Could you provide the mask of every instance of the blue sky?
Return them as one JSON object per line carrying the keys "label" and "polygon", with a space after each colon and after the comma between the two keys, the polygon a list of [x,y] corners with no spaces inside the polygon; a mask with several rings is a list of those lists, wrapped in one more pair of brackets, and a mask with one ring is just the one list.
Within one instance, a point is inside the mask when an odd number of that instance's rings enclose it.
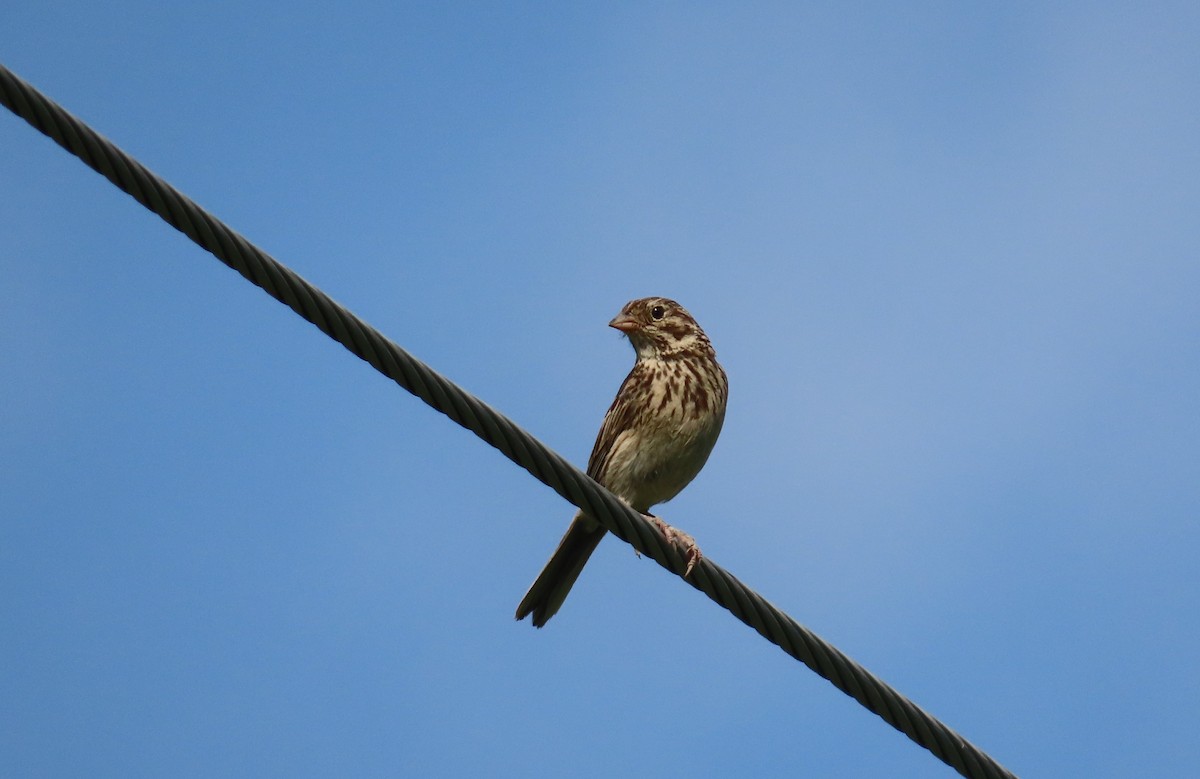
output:
{"label": "blue sky", "polygon": [[[693,4],[117,4],[8,7],[0,33],[1,61],[389,336],[580,464],[633,352],[606,323],[628,298],[666,294],[688,305],[712,338],[732,383],[726,429],[702,476],[658,514],[694,534],[705,553],[1022,776],[1186,775],[1200,757],[1200,571],[1200,352],[1200,13],[1193,4]],[[7,112],[0,119],[0,631],[0,763],[8,776],[952,776],[951,770],[689,588],[609,538],[560,613],[542,632],[512,621],[512,610],[567,525],[572,508],[508,461],[385,380]]]}

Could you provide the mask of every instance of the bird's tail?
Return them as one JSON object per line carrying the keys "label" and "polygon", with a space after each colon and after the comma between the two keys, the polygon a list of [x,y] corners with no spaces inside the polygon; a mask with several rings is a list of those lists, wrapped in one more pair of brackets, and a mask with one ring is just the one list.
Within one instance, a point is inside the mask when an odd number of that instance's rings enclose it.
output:
{"label": "bird's tail", "polygon": [[606,532],[604,528],[582,514],[577,514],[552,556],[517,607],[516,619],[520,620],[531,614],[533,625],[540,628],[558,611],[591,555]]}

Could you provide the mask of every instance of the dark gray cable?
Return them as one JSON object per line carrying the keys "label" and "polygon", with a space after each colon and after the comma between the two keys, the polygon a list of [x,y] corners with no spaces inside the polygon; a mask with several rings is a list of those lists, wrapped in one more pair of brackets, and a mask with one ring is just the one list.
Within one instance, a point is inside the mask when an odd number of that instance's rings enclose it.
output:
{"label": "dark gray cable", "polygon": [[[596,482],[499,413],[442,376],[376,331],[288,268],[280,264],[0,64],[0,102],[225,263],[411,393],[483,439],[633,547],[681,577],[687,564],[675,546],[668,545],[654,526]],[[685,581],[923,747],[964,776],[983,779],[1015,777],[993,759],[767,601],[706,556]]]}

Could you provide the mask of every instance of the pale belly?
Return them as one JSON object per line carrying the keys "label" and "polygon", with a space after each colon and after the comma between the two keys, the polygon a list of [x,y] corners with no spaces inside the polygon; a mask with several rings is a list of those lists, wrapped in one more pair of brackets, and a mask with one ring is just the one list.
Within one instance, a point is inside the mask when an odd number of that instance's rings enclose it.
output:
{"label": "pale belly", "polygon": [[621,436],[608,471],[613,477],[606,486],[640,512],[646,512],[651,506],[668,501],[680,492],[701,470],[713,449],[723,422],[723,414],[670,430],[652,430],[636,436],[628,432]]}

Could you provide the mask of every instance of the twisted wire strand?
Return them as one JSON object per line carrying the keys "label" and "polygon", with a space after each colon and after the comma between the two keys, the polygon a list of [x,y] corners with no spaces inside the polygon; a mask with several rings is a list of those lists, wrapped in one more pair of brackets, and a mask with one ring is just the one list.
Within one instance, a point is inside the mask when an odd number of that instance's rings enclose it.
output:
{"label": "twisted wire strand", "polygon": [[[484,440],[574,505],[602,523],[611,532],[680,577],[686,569],[686,560],[648,520],[507,418],[430,368],[254,245],[0,64],[0,102],[209,252],[415,396]],[[898,730],[964,776],[973,779],[1003,779],[1015,776],[992,758],[759,595],[706,556],[685,581]]]}

